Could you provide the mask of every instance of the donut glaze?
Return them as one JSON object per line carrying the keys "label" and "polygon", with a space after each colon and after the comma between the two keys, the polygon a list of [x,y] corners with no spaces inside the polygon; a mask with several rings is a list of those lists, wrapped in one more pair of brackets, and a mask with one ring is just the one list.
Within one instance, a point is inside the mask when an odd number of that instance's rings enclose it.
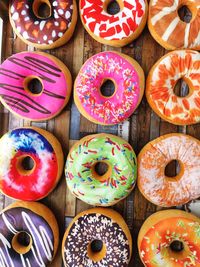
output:
{"label": "donut glaze", "polygon": [[[174,124],[179,125],[187,125],[194,124],[200,122],[200,57],[200,53],[190,50],[178,50],[169,53],[163,57],[154,65],[149,74],[147,79],[146,94],[147,100],[150,105],[154,111],[162,118]],[[177,82],[181,78],[188,84],[189,88],[189,93],[186,97],[181,97],[177,96],[174,92],[174,88]]]}
{"label": "donut glaze", "polygon": [[[61,0],[54,1],[36,0],[11,0],[10,9],[10,20],[13,27],[16,33],[23,41],[36,47],[41,49],[45,49],[54,48],[64,44],[68,41],[72,35],[74,30],[77,18],[77,11],[76,2],[72,0],[63,1]],[[44,18],[40,17],[37,13],[37,8],[34,8],[35,3],[38,6],[45,3],[50,6],[51,14],[48,18]]]}
{"label": "donut glaze", "polygon": [[[141,193],[150,201],[156,205],[165,207],[178,206],[186,203],[191,200],[198,198],[200,195],[200,141],[188,135],[175,133],[162,136],[148,143],[141,151],[138,156],[138,186]],[[174,177],[169,177],[165,175],[165,167],[173,160],[177,160],[180,165],[180,173]]]}
{"label": "donut glaze", "polygon": [[147,14],[147,2],[144,0],[125,0],[119,1],[121,10],[117,14],[113,15],[109,14],[106,10],[106,5],[110,2],[103,0],[80,0],[80,9],[81,19],[86,30],[91,34],[93,38],[100,42],[111,45],[116,46],[123,46],[129,43],[139,35],[143,29],[145,25]]}
{"label": "donut glaze", "polygon": [[[63,239],[62,249],[63,253],[63,258],[65,267],[75,267],[79,266],[86,267],[101,267],[105,266],[120,267],[127,267],[131,257],[132,242],[130,233],[126,224],[121,216],[116,212],[112,210],[106,209],[98,208],[96,209],[91,209],[81,213],[74,219],[68,228]],[[105,256],[100,260],[96,261],[92,260],[87,252],[89,244],[94,240],[101,240],[106,247],[106,251]]]}
{"label": "donut glaze", "polygon": [[[28,200],[28,201],[41,199],[47,195],[53,190],[61,176],[63,163],[63,156],[61,147],[58,141],[49,133],[43,130],[36,128],[19,128],[6,133],[0,140],[0,190],[6,195],[15,199]],[[30,171],[25,171],[21,166],[21,160],[27,156],[32,158],[34,162],[34,168]]]}
{"label": "donut glaze", "polygon": [[[45,53],[37,52],[23,52],[11,56],[0,66],[0,98],[3,104],[14,114],[27,119],[36,121],[49,119],[57,115],[64,107],[67,103],[70,97],[72,82],[70,73],[66,66],[58,59]],[[39,78],[43,86],[43,91],[39,95],[32,94],[29,90],[25,88],[25,80],[34,77]]]}
{"label": "donut glaze", "polygon": [[[135,185],[137,173],[137,162],[135,154],[131,146],[124,140],[116,136],[108,134],[98,134],[94,135],[90,135],[83,138],[72,147],[67,158],[65,174],[66,172],[67,185],[74,195],[84,201],[92,205],[101,206],[109,206],[119,201],[127,196],[131,191]],[[102,176],[98,175],[95,170],[95,165],[100,162],[108,163],[108,171]]]}
{"label": "donut glaze", "polygon": [[[199,50],[200,48],[200,0],[191,0],[187,1],[183,0],[169,0],[165,1],[161,0],[151,0],[149,6],[149,11],[148,24],[150,32],[157,42],[168,50],[172,50],[180,48],[187,48]],[[187,6],[192,13],[192,17],[191,21],[187,23],[181,20],[179,16],[178,11],[182,6]]]}
{"label": "donut glaze", "polygon": [[[149,267],[199,267],[200,265],[200,220],[196,217],[183,211],[177,210],[166,210],[164,211],[157,212],[149,217],[145,222],[142,227],[139,233],[138,240],[138,247],[140,256],[144,266]],[[175,241],[182,242],[183,246],[183,251],[178,252],[174,252],[170,247],[171,243]]]}
{"label": "donut glaze", "polygon": [[[114,52],[101,52],[88,59],[81,69],[76,79],[74,87],[74,96],[75,102],[80,112],[87,118],[95,123],[109,125],[120,123],[126,119],[132,114],[139,104],[143,95],[144,85],[144,73],[138,63],[131,58],[120,53]],[[108,79],[113,80],[115,84],[115,92],[112,96],[108,97],[103,96],[100,91],[100,88],[103,82]]]}
{"label": "donut glaze", "polygon": [[[29,207],[32,205],[31,202],[28,204],[24,202],[17,202],[18,206],[13,207],[9,207],[1,212],[0,217],[0,249],[1,253],[0,262],[0,266],[4,267],[25,267],[29,266],[40,267],[48,266],[52,260],[56,252],[57,248],[55,233],[52,228],[52,222],[56,222],[53,214],[48,214],[48,217],[42,215],[38,213],[41,208],[43,208],[43,214],[48,209],[44,205],[37,203],[36,206],[38,211],[32,211]],[[32,241],[30,248],[27,253],[20,253],[15,250],[13,244],[13,238],[23,231],[28,234]],[[51,222],[48,222],[49,215],[50,215]],[[57,235],[58,233],[58,229],[56,229]],[[58,227],[57,224],[53,227]],[[50,209],[48,212],[50,213]]]}

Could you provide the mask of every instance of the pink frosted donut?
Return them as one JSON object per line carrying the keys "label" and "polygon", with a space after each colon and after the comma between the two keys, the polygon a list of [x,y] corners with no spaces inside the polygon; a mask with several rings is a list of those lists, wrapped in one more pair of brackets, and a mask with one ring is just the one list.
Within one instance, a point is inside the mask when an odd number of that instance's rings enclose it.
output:
{"label": "pink frosted donut", "polygon": [[35,121],[46,120],[56,116],[64,107],[67,103],[69,99],[71,91],[72,81],[71,75],[67,67],[58,59],[48,54],[39,52],[23,52],[10,56],[0,67],[0,100],[11,112],[23,118]]}
{"label": "pink frosted donut", "polygon": [[[76,105],[83,116],[95,123],[107,125],[111,125],[116,124],[125,120],[132,114],[139,104],[142,98],[144,91],[144,74],[142,69],[137,62],[128,56],[120,53],[109,51],[111,52],[102,52],[95,55],[88,59],[81,69],[76,79],[74,89],[74,97]],[[101,94],[101,86],[108,80],[113,82],[115,86],[115,91],[111,96],[107,97]]]}
{"label": "pink frosted donut", "polygon": [[92,37],[99,42],[113,46],[121,47],[124,46],[132,41],[137,38],[145,26],[146,21],[147,17],[147,11],[148,7],[147,0],[87,0],[80,0],[80,13],[82,22],[85,28]]}

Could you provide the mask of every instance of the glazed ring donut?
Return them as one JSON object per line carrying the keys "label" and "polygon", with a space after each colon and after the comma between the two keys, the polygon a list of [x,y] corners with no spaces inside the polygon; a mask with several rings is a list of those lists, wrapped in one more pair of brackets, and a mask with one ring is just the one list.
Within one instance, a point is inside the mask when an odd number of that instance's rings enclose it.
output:
{"label": "glazed ring donut", "polygon": [[59,239],[59,231],[57,222],[55,217],[48,207],[42,204],[34,202],[17,202],[12,204],[2,211],[0,215],[0,249],[1,253],[0,262],[0,266],[19,266],[23,267],[30,266],[38,267],[47,266],[51,263],[57,251]]}
{"label": "glazed ring donut", "polygon": [[71,94],[72,80],[71,75],[67,67],[57,58],[46,53],[36,52],[23,52],[11,56],[1,65],[0,72],[0,99],[6,108],[16,115],[25,119],[36,121],[47,120],[58,115],[68,102]]}
{"label": "glazed ring donut", "polygon": [[[156,41],[167,50],[171,50],[183,48],[187,48],[199,50],[200,48],[200,0],[175,0],[177,1],[171,0],[164,1],[162,0],[151,0],[149,5],[149,9],[148,26],[151,34]],[[186,22],[181,20],[178,13],[179,9],[185,5],[192,13],[192,18],[190,22]]]}
{"label": "glazed ring donut", "polygon": [[[200,141],[188,135],[174,133],[172,134],[167,134],[156,139],[148,143],[141,151],[138,156],[138,186],[140,191],[148,200],[156,205],[165,207],[178,206],[186,203],[189,201],[200,197],[200,187],[198,186],[200,182],[200,174],[199,170],[200,166]],[[180,168],[179,173],[174,177],[168,177],[165,173],[166,166],[173,160],[178,161]]]}
{"label": "glazed ring donut", "polygon": [[[190,50],[178,50],[169,53],[160,59],[152,68],[148,76],[146,86],[146,97],[149,104],[154,111],[156,113],[163,119],[171,123],[178,125],[187,125],[194,124],[200,122],[200,74],[199,76],[200,68],[200,53]],[[176,84],[181,78],[188,84],[189,88],[189,93],[184,97],[180,97],[175,94],[174,89]]]}
{"label": "glazed ring donut", "polygon": [[83,25],[89,34],[97,41],[101,43],[113,46],[120,47],[124,46],[136,39],[145,27],[147,16],[148,5],[146,0],[134,0],[136,1],[128,0],[115,0],[118,4],[119,9],[116,14],[111,14],[108,10],[109,4],[114,0],[104,0],[100,1],[92,0],[80,0],[80,12],[81,18]]}
{"label": "glazed ring donut", "polygon": [[[74,90],[74,100],[81,114],[91,121],[98,124],[107,125],[117,124],[127,119],[132,114],[139,104],[142,98],[144,91],[144,72],[138,63],[130,57],[120,53],[109,51],[111,52],[102,52],[95,55],[88,59],[82,67],[75,81]],[[104,96],[101,92],[101,87],[108,81],[114,82],[114,93],[110,96]]]}
{"label": "glazed ring donut", "polygon": [[63,155],[61,146],[57,139],[50,133],[44,130],[34,127],[29,127],[27,128],[19,128],[6,133],[0,140],[0,191],[4,194],[12,198],[21,200],[34,201],[45,197],[55,188],[61,176],[63,169]]}
{"label": "glazed ring donut", "polygon": [[184,211],[178,210],[163,210],[156,213],[147,218],[140,230],[138,238],[138,246],[139,254],[144,266],[153,267],[186,267],[184,266],[191,267],[193,266],[198,267],[200,266],[200,239],[199,235],[200,227],[200,219],[195,216],[188,213]]}
{"label": "glazed ring donut", "polygon": [[[126,141],[119,137],[108,134],[96,134],[84,137],[73,146],[70,151],[67,160],[65,174],[66,172],[67,185],[74,195],[84,201],[92,205],[101,206],[109,206],[114,204],[127,196],[132,190],[135,185],[137,173],[137,162],[135,154],[131,146]],[[106,173],[98,173],[98,163],[104,163],[107,167]]]}
{"label": "glazed ring donut", "polygon": [[[18,37],[23,40],[26,44],[31,45],[37,48],[42,49],[52,49],[64,45],[71,37],[74,31],[77,20],[77,8],[75,0],[69,0],[65,1],[59,0],[54,1],[46,0],[35,0],[31,1],[27,0],[11,0],[10,9],[9,8],[10,21],[13,28]],[[40,8],[44,5],[49,7],[49,13],[47,17],[43,17],[40,13]]]}
{"label": "glazed ring donut", "polygon": [[75,267],[79,266],[86,267],[100,267],[105,266],[122,267],[128,267],[132,252],[132,238],[129,229],[121,215],[114,210],[102,208],[93,208],[77,215],[70,224],[65,233],[62,244],[62,254],[65,267]]}

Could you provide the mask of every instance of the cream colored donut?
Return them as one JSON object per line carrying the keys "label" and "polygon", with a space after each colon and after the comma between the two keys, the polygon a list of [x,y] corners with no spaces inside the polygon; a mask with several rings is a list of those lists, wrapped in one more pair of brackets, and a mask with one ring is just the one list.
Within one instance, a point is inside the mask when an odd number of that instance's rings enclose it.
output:
{"label": "cream colored donut", "polygon": [[[200,197],[200,141],[197,139],[185,134],[174,133],[172,134],[167,134],[153,140],[143,147],[138,156],[138,178],[137,182],[140,191],[148,200],[156,205],[165,207],[178,206],[186,203],[189,201]],[[168,177],[165,173],[165,168],[172,160],[178,160],[180,167],[180,172],[174,177]]]}

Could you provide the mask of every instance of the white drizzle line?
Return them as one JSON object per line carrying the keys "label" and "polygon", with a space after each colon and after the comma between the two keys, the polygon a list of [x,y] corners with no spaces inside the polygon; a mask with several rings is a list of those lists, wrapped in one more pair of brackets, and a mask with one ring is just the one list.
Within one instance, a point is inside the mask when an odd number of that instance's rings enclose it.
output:
{"label": "white drizzle line", "polygon": [[187,23],[185,30],[184,43],[184,47],[187,48],[188,46],[189,39],[190,27],[190,23]]}
{"label": "white drizzle line", "polygon": [[4,213],[2,214],[2,218],[9,231],[13,233],[13,234],[17,234],[19,232],[17,231],[16,231],[7,219]]}
{"label": "white drizzle line", "polygon": [[155,25],[157,22],[158,21],[164,17],[164,16],[168,15],[177,9],[178,5],[177,1],[175,0],[173,5],[170,7],[165,7],[158,13],[153,17],[152,17],[151,21],[152,25]]}
{"label": "white drizzle line", "polygon": [[[14,265],[9,253],[8,248],[10,249],[11,247],[11,245],[7,239],[0,233],[0,239],[2,242],[6,250],[7,254],[7,255],[4,254],[1,248],[0,251],[0,266],[3,267],[14,267]],[[9,263],[8,261],[9,259]]]}
{"label": "white drizzle line", "polygon": [[172,33],[176,27],[180,20],[177,16],[170,24],[163,35],[162,38],[164,41],[167,41],[169,37]]}
{"label": "white drizzle line", "polygon": [[[48,238],[46,238],[47,237],[47,233],[45,233],[45,235],[38,231],[38,230],[35,226],[26,212],[22,212],[22,216],[26,225],[30,232],[32,238],[33,238],[35,246],[37,251],[38,257],[37,257],[33,248],[32,246],[32,251],[34,252],[36,260],[37,260],[38,264],[42,267],[44,266],[45,267],[45,265],[40,253],[40,250],[35,239],[36,234],[44,251],[46,255],[48,260],[51,261],[52,259],[52,255],[49,256],[50,252],[51,249],[52,251],[53,245],[50,239]],[[43,241],[42,237],[43,237],[45,241],[45,242]],[[51,245],[48,244],[48,240],[50,244],[51,242]],[[45,247],[45,243],[47,246],[48,247]],[[48,239],[46,241],[45,238]]]}

